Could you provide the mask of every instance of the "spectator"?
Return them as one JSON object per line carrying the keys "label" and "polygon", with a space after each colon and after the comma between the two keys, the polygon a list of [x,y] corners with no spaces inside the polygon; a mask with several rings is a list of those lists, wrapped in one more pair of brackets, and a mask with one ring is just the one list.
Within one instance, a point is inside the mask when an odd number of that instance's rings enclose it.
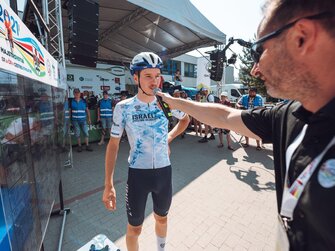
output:
{"label": "spectator", "polygon": [[[201,138],[202,136],[202,123],[193,117],[192,118],[194,126],[194,129],[197,137],[199,135]],[[199,93],[198,92],[195,96],[195,101],[200,102],[201,102],[201,94]]]}
{"label": "spectator", "polygon": [[101,121],[101,128],[102,126],[101,133],[101,137],[100,142],[97,144],[100,145],[104,144],[104,140],[106,133],[110,131],[112,121],[113,109],[113,102],[110,97],[109,99],[108,91],[104,90],[106,91],[103,91],[103,97],[98,103],[98,113],[97,122]]}
{"label": "spectator", "polygon": [[[213,128],[210,126],[205,124],[205,134],[203,138],[198,141],[200,143],[205,143],[209,141],[207,140],[215,140],[215,137],[213,132]],[[202,103],[203,102],[215,103],[214,102],[214,96],[211,94],[209,94],[209,90],[207,88],[203,88],[201,89],[201,93],[203,97]],[[210,131],[211,135],[209,138],[207,136]]]}
{"label": "spectator", "polygon": [[[186,92],[184,91],[180,91],[180,98],[191,100],[188,96]],[[181,137],[182,139],[185,138],[186,132],[186,131],[190,126],[192,119],[193,118],[189,116],[190,122],[188,126],[188,128],[187,128],[181,133]]]}
{"label": "spectator", "polygon": [[178,85],[180,81],[181,83],[183,81],[181,75],[180,71],[181,70],[177,69],[174,75],[173,81],[175,82],[175,85]]}
{"label": "spectator", "polygon": [[90,126],[91,122],[90,115],[86,102],[80,97],[80,90],[76,88],[76,89],[73,90],[74,97],[71,102],[70,109],[71,119],[73,127],[74,127],[75,135],[77,137],[77,141],[78,145],[77,152],[82,152],[82,148],[80,135],[81,131],[84,133],[86,147],[86,151],[93,151],[89,144],[88,137],[89,137],[88,130],[87,121]]}
{"label": "spectator", "polygon": [[[227,147],[229,150],[233,150],[235,149],[231,146],[232,138],[231,140],[230,130],[226,129],[219,129],[219,135],[218,133],[219,141],[219,145],[216,147],[221,148],[225,147],[224,146],[223,141],[223,134],[227,135],[226,136],[227,143]],[[222,92],[220,96],[221,101],[219,102],[222,104],[226,106],[231,107],[231,103],[228,98],[228,93],[226,92]]]}
{"label": "spectator", "polygon": [[[259,108],[263,107],[263,101],[262,97],[258,94],[257,93],[257,89],[253,87],[250,87],[249,89],[249,93],[242,96],[239,100],[237,104],[237,107],[241,109],[247,110],[251,110],[255,108]],[[241,145],[244,147],[248,147],[249,145],[249,137],[245,137],[246,141],[246,143]],[[261,147],[260,140],[256,140],[257,145],[256,150],[261,150]]]}

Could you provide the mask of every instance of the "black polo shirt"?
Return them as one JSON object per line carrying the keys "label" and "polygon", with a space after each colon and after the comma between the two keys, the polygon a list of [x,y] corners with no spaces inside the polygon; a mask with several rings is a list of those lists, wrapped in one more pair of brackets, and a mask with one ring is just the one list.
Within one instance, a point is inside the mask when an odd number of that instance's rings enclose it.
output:
{"label": "black polo shirt", "polygon": [[[286,169],[285,158],[286,149],[293,141],[301,131],[304,125],[309,124],[304,138],[293,154],[290,164],[288,178],[291,184],[314,158],[322,152],[335,135],[335,97],[325,106],[314,114],[304,109],[299,102],[291,102],[285,105],[276,106],[272,109],[256,109],[249,111],[243,111],[242,115],[242,119],[246,126],[266,143],[273,143],[274,165],[275,172],[276,188],[278,211],[280,211]],[[298,202],[293,215],[294,220],[290,225],[289,237],[291,250],[335,250],[335,146],[332,146],[326,153],[307,184]]]}

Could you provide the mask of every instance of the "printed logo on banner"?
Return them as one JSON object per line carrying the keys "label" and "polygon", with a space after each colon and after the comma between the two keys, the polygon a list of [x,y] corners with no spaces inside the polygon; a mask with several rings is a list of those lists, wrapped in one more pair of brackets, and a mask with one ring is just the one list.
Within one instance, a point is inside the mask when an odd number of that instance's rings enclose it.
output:
{"label": "printed logo on banner", "polygon": [[67,81],[74,81],[74,75],[72,74],[67,74]]}
{"label": "printed logo on banner", "polygon": [[110,70],[111,74],[113,74],[115,76],[124,76],[125,74],[125,72],[124,67],[118,66],[113,66],[113,68],[112,66]]}
{"label": "printed logo on banner", "polygon": [[100,89],[104,91],[109,91],[110,90],[110,86],[105,86],[107,85],[103,86],[100,86]]}

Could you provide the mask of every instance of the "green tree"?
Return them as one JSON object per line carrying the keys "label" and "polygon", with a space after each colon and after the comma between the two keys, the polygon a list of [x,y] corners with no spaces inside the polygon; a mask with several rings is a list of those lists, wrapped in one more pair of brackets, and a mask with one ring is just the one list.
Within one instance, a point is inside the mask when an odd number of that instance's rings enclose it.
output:
{"label": "green tree", "polygon": [[243,47],[242,53],[243,54],[238,57],[241,61],[239,73],[239,77],[241,82],[245,85],[249,87],[256,87],[259,94],[263,96],[268,98],[269,97],[266,91],[266,88],[264,84],[264,81],[258,78],[253,77],[250,73],[251,70],[254,64],[252,58],[251,59],[250,49]]}

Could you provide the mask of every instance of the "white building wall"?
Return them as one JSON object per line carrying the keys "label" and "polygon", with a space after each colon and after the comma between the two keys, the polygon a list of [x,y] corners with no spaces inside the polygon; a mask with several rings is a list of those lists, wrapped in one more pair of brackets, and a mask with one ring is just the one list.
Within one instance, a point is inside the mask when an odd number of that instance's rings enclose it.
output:
{"label": "white building wall", "polygon": [[224,81],[225,83],[223,84],[230,84],[234,83],[234,68],[233,66],[229,66],[225,68],[225,81]]}
{"label": "white building wall", "polygon": [[[181,61],[181,69],[180,69],[183,81],[182,84],[186,87],[195,87],[197,82],[197,78],[187,77],[184,76],[184,72],[185,66],[184,68],[184,63],[188,63],[193,64],[197,66],[197,59],[199,58],[189,55],[184,54],[182,55],[174,58],[171,60],[180,61]],[[165,81],[173,81],[173,75],[163,75]]]}

